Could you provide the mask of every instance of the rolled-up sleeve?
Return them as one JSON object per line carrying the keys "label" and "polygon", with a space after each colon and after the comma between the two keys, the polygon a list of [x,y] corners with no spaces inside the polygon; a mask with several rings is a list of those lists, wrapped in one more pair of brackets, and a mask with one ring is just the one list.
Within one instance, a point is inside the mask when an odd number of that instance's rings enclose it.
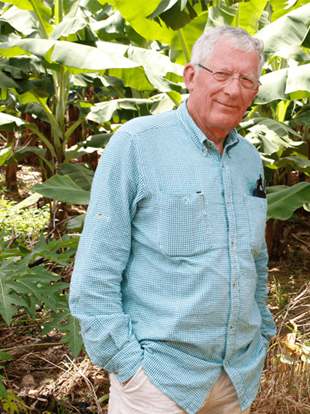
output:
{"label": "rolled-up sleeve", "polygon": [[256,256],[255,261],[257,276],[257,286],[255,294],[255,299],[258,305],[260,312],[262,320],[261,331],[262,335],[267,339],[268,343],[275,334],[276,332],[276,327],[271,313],[267,306],[268,290],[267,284],[268,274],[268,269],[267,265],[268,261],[268,256],[266,243],[264,241],[263,247],[259,254]]}

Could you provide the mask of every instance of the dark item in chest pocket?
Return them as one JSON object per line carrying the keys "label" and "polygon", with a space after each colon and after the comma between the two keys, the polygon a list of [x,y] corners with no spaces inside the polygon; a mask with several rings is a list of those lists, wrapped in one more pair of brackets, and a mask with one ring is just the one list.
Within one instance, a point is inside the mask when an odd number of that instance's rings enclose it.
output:
{"label": "dark item in chest pocket", "polygon": [[253,192],[253,196],[261,198],[266,198],[265,184],[265,180],[263,180],[261,174],[260,177],[257,181],[256,183],[256,187]]}

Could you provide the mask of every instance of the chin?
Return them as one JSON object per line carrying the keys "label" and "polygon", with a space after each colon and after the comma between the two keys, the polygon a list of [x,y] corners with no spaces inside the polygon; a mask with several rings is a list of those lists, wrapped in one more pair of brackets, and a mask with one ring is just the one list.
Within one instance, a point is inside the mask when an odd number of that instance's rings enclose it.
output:
{"label": "chin", "polygon": [[231,119],[229,120],[225,119],[225,117],[221,117],[216,123],[214,122],[215,127],[222,128],[226,129],[224,130],[229,130],[229,132],[235,128],[238,124],[239,122],[236,123],[236,119],[235,118],[233,123]]}

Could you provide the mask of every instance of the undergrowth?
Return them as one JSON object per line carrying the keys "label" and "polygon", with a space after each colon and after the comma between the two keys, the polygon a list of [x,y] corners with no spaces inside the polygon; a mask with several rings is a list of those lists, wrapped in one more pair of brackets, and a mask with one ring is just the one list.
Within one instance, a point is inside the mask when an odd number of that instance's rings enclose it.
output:
{"label": "undergrowth", "polygon": [[0,230],[4,230],[7,240],[11,238],[12,233],[16,234],[21,233],[24,239],[27,235],[31,240],[44,229],[48,224],[50,216],[48,204],[44,205],[39,208],[29,208],[15,209],[14,206],[17,202],[6,200],[0,200]]}
{"label": "undergrowth", "polygon": [[310,293],[310,282],[307,282],[294,296],[274,317],[278,328],[278,333],[273,339],[271,347],[268,353],[258,395],[253,404],[251,412],[257,414],[310,414],[310,408],[310,309],[309,305]]}

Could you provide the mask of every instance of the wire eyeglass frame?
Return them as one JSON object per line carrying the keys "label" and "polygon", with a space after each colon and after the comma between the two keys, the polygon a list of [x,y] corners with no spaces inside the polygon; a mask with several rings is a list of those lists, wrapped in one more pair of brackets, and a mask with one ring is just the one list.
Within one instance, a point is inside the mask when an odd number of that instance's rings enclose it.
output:
{"label": "wire eyeglass frame", "polygon": [[[243,88],[248,89],[246,90],[256,91],[258,87],[262,84],[261,83],[257,78],[252,75],[243,76],[239,77],[234,77],[231,73],[222,71],[213,71],[209,69],[201,64],[198,64],[198,66],[206,70],[211,73],[213,77],[217,82],[229,84],[232,83],[233,79],[238,79]],[[224,77],[222,78],[218,77],[220,76]]]}

